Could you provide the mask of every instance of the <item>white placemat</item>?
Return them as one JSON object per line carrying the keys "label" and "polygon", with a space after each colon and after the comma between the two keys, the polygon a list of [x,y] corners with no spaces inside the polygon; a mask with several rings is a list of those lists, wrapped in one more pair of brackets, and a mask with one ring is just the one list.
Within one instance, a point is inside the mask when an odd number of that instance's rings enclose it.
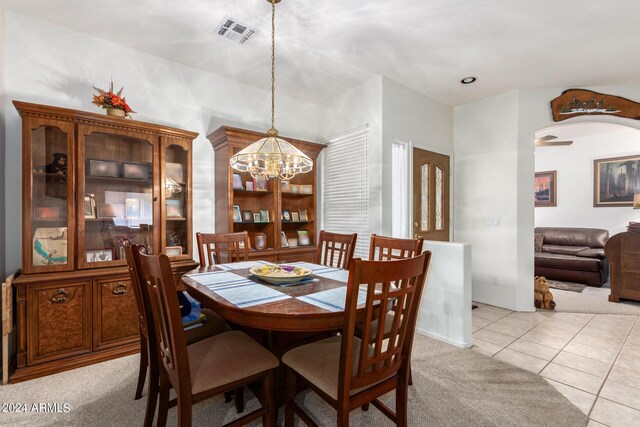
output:
{"label": "white placemat", "polygon": [[314,274],[321,277],[326,278],[344,283],[347,283],[348,281],[349,272],[347,270],[335,269],[333,271],[319,272]]}
{"label": "white placemat", "polygon": [[222,288],[216,288],[214,292],[240,308],[243,308],[266,303],[287,299],[291,297],[271,288],[249,281],[249,283],[241,284],[235,286]]}
{"label": "white placemat", "polygon": [[[344,311],[347,287],[345,286],[299,297],[296,297],[297,299],[307,303],[333,312]],[[367,294],[365,289],[360,289],[358,295],[358,305],[365,303]]]}
{"label": "white placemat", "polygon": [[231,270],[246,269],[258,266],[272,264],[265,261],[244,261],[240,262],[221,264],[215,266],[222,270],[227,270],[227,271]]}
{"label": "white placemat", "polygon": [[215,286],[220,286],[242,282],[250,281],[246,278],[236,274],[225,271],[214,271],[210,272],[206,272],[187,274],[185,276],[190,278],[203,285],[208,287]]}

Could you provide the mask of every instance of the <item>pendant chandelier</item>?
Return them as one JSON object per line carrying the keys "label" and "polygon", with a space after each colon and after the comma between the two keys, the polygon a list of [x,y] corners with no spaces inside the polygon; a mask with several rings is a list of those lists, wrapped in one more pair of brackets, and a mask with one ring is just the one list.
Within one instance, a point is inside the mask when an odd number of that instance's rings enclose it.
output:
{"label": "pendant chandelier", "polygon": [[278,137],[278,132],[275,127],[275,4],[281,0],[267,0],[272,6],[272,49],[271,62],[272,66],[271,73],[271,129],[267,130],[268,137],[255,142],[231,157],[230,164],[233,169],[242,172],[249,172],[254,178],[259,176],[269,178],[279,177],[284,180],[289,180],[299,173],[306,173],[312,171],[313,163],[311,159],[301,151],[285,140]]}

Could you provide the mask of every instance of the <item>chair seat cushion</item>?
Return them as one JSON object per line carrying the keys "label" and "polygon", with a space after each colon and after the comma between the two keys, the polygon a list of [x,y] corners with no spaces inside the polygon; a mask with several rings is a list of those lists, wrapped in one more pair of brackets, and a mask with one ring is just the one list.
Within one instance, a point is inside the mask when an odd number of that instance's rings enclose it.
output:
{"label": "chair seat cushion", "polygon": [[[337,401],[338,395],[338,390],[341,346],[342,336],[335,336],[330,338],[325,339],[309,344],[298,347],[286,353],[282,358],[282,362],[288,366],[328,395]],[[360,338],[354,337],[352,360],[352,372],[356,372],[358,368],[361,342]],[[368,387],[351,390],[351,395],[355,395]],[[370,347],[370,351],[374,350]]]}
{"label": "chair seat cushion", "polygon": [[239,331],[230,331],[213,336],[188,346],[189,361],[192,384],[192,390],[194,394],[228,384],[275,368],[280,364],[276,357],[247,335]]}
{"label": "chair seat cushion", "polygon": [[221,333],[231,331],[231,328],[226,321],[214,312],[208,309],[202,309],[201,311],[206,317],[206,321],[203,326],[185,331],[185,334],[187,345],[190,345],[204,339]]}

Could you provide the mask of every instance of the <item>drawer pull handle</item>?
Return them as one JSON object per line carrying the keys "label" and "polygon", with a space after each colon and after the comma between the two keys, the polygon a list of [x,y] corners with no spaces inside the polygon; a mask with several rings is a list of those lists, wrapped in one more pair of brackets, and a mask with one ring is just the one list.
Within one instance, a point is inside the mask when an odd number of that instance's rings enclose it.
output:
{"label": "drawer pull handle", "polygon": [[54,293],[50,300],[51,303],[56,304],[62,303],[66,302],[69,298],[69,294],[65,289],[61,288]]}
{"label": "drawer pull handle", "polygon": [[118,282],[116,287],[113,288],[112,293],[114,295],[123,295],[127,293],[128,291],[127,285],[123,281],[119,281],[121,282]]}

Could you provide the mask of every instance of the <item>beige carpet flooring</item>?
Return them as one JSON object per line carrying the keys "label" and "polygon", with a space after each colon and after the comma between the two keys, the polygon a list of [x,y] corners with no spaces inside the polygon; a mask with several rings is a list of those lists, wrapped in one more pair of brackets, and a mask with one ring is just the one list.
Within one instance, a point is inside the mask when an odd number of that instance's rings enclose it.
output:
{"label": "beige carpet flooring", "polygon": [[[421,336],[416,336],[414,347],[413,370],[414,386],[410,387],[409,425],[417,426],[586,426],[587,417],[543,379],[539,376],[467,349],[461,349]],[[142,424],[145,400],[133,401],[139,356],[135,355],[14,385],[0,386],[0,402],[25,402],[70,403],[69,413],[0,413],[0,425],[23,426],[138,426]],[[220,396],[194,406],[194,426],[218,426],[237,417],[232,404],[225,404]],[[335,425],[335,412],[311,392],[300,395],[300,400],[321,426]],[[351,413],[351,425],[357,427],[388,426],[392,424],[373,407],[367,413],[357,409]],[[256,408],[257,400],[247,392],[247,409]],[[176,425],[176,410],[169,411],[169,425]],[[386,401],[393,403],[393,395],[384,396]]]}
{"label": "beige carpet flooring", "polygon": [[608,314],[621,314],[640,315],[640,302],[622,300],[618,303],[614,303],[607,301],[610,294],[610,289],[607,284],[600,288],[588,286],[581,293],[551,289],[556,303],[555,311],[562,312]]}

